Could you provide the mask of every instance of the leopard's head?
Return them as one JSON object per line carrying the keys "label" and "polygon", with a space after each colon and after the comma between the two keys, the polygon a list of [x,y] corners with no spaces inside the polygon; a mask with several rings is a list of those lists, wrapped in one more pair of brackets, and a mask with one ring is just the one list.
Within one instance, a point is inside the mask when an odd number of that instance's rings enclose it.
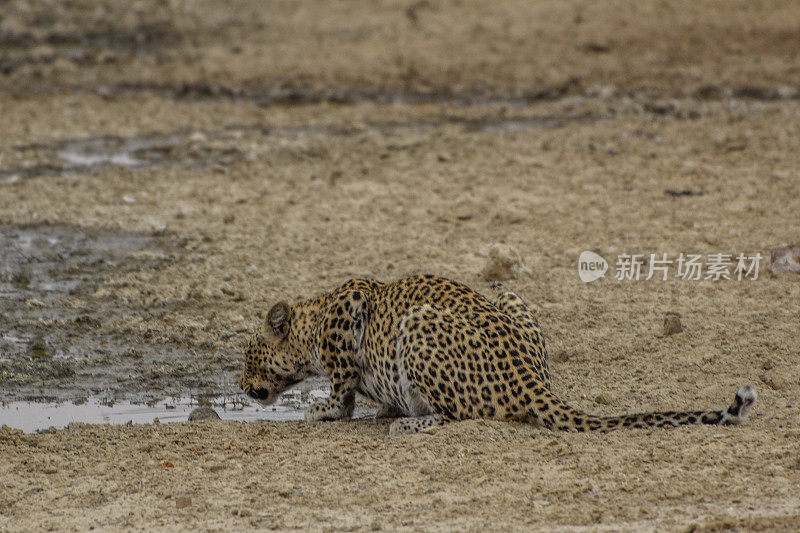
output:
{"label": "leopard's head", "polygon": [[312,375],[311,339],[313,314],[307,303],[290,306],[284,301],[272,307],[261,326],[251,338],[245,353],[245,368],[239,382],[241,389],[249,396],[266,405],[273,403],[280,393]]}

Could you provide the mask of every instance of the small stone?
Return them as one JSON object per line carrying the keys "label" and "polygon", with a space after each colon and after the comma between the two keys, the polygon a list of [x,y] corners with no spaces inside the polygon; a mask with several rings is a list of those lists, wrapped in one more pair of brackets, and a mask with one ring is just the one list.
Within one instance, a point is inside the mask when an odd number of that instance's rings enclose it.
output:
{"label": "small stone", "polygon": [[596,53],[605,53],[611,51],[611,46],[609,43],[596,41],[589,41],[580,45],[580,49],[585,52]]}
{"label": "small stone", "polygon": [[682,324],[680,320],[680,314],[675,312],[668,312],[664,320],[663,336],[667,336],[678,333],[682,332],[683,330]]}
{"label": "small stone", "polygon": [[798,97],[799,92],[796,88],[789,86],[779,86],[777,89],[777,94],[779,98],[784,99],[793,99]]}
{"label": "small stone", "polygon": [[205,420],[219,420],[221,419],[217,412],[210,407],[206,406],[202,406],[195,409],[190,413],[188,420],[191,422]]}
{"label": "small stone", "polygon": [[610,395],[609,395],[605,393],[600,393],[602,394],[597,395],[594,400],[596,404],[605,405],[609,405],[613,404],[613,400]]}
{"label": "small stone", "polygon": [[519,253],[512,247],[508,245],[496,243],[490,248],[488,261],[482,272],[484,278],[490,281],[499,281],[518,278],[525,276],[529,276],[533,273],[524,263]]}
{"label": "small stone", "polygon": [[180,496],[176,498],[176,507],[179,509],[184,509],[190,507],[192,504],[192,500],[190,497],[186,496]]}
{"label": "small stone", "polygon": [[777,247],[771,250],[770,270],[775,276],[783,273],[800,273],[800,243],[787,246]]}
{"label": "small stone", "polygon": [[52,354],[50,348],[45,340],[42,335],[38,335],[34,337],[34,338],[28,348],[28,354],[35,359],[40,359],[48,357]]}
{"label": "small stone", "polygon": [[11,281],[14,286],[19,289],[27,289],[31,282],[30,275],[26,272],[18,272],[12,276]]}
{"label": "small stone", "polygon": [[151,232],[153,236],[159,236],[164,235],[167,231],[168,227],[164,224],[154,224],[151,228]]}
{"label": "small stone", "polygon": [[342,171],[337,169],[337,170],[332,171],[329,176],[328,179],[329,184],[333,186],[334,185],[343,178],[343,173]]}
{"label": "small stone", "polygon": [[207,137],[203,132],[199,131],[194,131],[189,137],[190,142],[195,143],[205,143],[208,141]]}
{"label": "small stone", "polygon": [[235,216],[232,214],[227,214],[223,219],[223,223],[225,224],[229,224],[235,221]]}
{"label": "small stone", "polygon": [[97,57],[98,63],[113,63],[117,61],[117,56],[114,52],[106,50],[100,53]]}
{"label": "small stone", "polygon": [[647,111],[656,114],[665,115],[673,113],[676,111],[677,107],[675,103],[670,101],[656,101],[654,102],[646,102],[643,107]]}
{"label": "small stone", "polygon": [[765,373],[760,376],[761,381],[768,385],[772,389],[777,391],[784,389],[788,386],[788,381],[780,375],[774,370]]}

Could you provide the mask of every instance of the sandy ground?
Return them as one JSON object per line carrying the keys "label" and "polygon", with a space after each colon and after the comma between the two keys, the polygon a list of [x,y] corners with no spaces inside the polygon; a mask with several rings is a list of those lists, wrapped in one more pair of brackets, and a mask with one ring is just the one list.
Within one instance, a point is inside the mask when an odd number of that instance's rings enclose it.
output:
{"label": "sandy ground", "polygon": [[[387,280],[422,271],[450,276],[486,292],[482,271],[492,243],[509,243],[521,253],[533,275],[506,282],[536,308],[551,348],[554,391],[577,407],[596,413],[726,406],[739,384],[752,384],[761,394],[751,423],[737,428],[698,427],[597,435],[557,434],[523,425],[479,421],[455,424],[435,434],[389,439],[384,421],[321,424],[229,423],[82,426],[36,436],[0,429],[0,529],[176,529],[449,530],[796,530],[800,520],[798,275],[770,276],[765,259],[757,281],[579,281],[576,264],[580,252],[591,249],[612,261],[621,253],[760,253],[767,258],[772,247],[798,241],[800,131],[798,10],[795,3],[708,3],[614,2],[600,7],[586,3],[503,2],[492,9],[469,3],[299,2],[209,4],[201,17],[183,2],[37,4],[0,2],[0,114],[0,234],[3,241],[0,380],[4,398],[82,398],[106,391],[124,398],[156,397],[178,391],[232,393],[243,343],[271,302],[314,295],[358,275]],[[684,332],[662,336],[664,317],[679,312]],[[111,155],[116,163],[85,166],[88,157]]]}

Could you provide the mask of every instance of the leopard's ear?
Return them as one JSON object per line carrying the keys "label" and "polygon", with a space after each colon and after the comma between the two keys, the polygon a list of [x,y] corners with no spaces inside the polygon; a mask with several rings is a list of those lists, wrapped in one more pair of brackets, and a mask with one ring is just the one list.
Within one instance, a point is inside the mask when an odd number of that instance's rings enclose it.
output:
{"label": "leopard's ear", "polygon": [[266,316],[263,328],[266,332],[271,333],[280,338],[284,337],[288,334],[290,323],[291,310],[289,306],[286,302],[279,302],[273,306]]}

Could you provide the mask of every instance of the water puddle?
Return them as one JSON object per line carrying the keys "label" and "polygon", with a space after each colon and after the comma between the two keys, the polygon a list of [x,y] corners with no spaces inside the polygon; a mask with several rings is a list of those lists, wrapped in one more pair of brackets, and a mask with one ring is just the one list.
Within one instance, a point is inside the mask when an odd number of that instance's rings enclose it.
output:
{"label": "water puddle", "polygon": [[121,166],[136,168],[161,162],[180,144],[180,138],[176,136],[152,136],[127,138],[109,137],[66,142],[55,154],[58,158],[76,168],[104,165]]}
{"label": "water puddle", "polygon": [[[32,433],[64,428],[71,423],[101,424],[152,423],[157,419],[161,423],[186,422],[192,412],[201,405],[195,397],[171,397],[162,400],[145,404],[128,401],[105,400],[93,398],[80,402],[26,402],[16,401],[0,403],[0,424]],[[264,407],[244,396],[224,397],[203,401],[203,405],[212,408],[222,420],[245,421],[298,421],[304,419],[305,409],[313,403],[327,398],[330,390],[315,380],[304,386],[290,390],[281,395],[273,405]],[[375,409],[359,402],[354,412],[354,418],[374,416]]]}
{"label": "water puddle", "polygon": [[139,169],[157,166],[182,165],[192,168],[229,165],[244,158],[244,153],[223,135],[208,137],[202,134],[199,140],[181,133],[155,134],[127,137],[116,137],[112,136],[70,140],[47,144],[16,145],[15,149],[25,155],[29,163],[23,167],[12,169],[0,169],[0,180],[11,182],[28,178],[57,175],[116,166]]}

